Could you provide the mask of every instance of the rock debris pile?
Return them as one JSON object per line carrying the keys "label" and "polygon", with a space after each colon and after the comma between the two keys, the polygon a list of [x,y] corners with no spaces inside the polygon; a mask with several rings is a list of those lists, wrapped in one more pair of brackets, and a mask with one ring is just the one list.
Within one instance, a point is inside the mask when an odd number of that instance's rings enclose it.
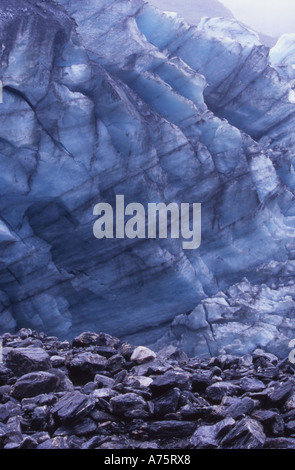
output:
{"label": "rock debris pile", "polygon": [[0,366],[0,448],[5,449],[124,449],[218,449],[295,448],[295,367],[288,359],[280,360],[275,356],[258,349],[251,355],[239,357],[227,355],[210,358],[189,358],[181,351],[170,345],[156,353],[145,347],[136,347],[104,333],[83,333],[72,341],[63,341],[23,328],[15,335],[7,333],[1,336],[3,347],[3,362]]}

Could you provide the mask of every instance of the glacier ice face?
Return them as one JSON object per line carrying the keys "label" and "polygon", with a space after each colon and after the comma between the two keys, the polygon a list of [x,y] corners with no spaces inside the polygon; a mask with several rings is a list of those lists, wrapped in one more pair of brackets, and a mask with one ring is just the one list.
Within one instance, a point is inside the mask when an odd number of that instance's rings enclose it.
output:
{"label": "glacier ice face", "polygon": [[277,66],[291,66],[295,64],[295,33],[290,33],[288,34],[283,34],[279,39],[274,47],[270,51],[270,61],[272,65]]}
{"label": "glacier ice face", "polygon": [[[260,346],[285,350],[294,333],[292,320],[285,329],[283,318],[292,318],[287,307],[281,311],[278,305],[285,294],[284,285],[271,286],[280,269],[295,258],[295,220],[293,155],[294,135],[291,131],[295,107],[288,97],[292,88],[289,79],[281,75],[270,63],[267,48],[261,45],[256,35],[232,20],[205,19],[198,27],[192,27],[138,0],[90,0],[84,4],[77,0],[14,2],[3,0],[0,7],[1,67],[4,103],[0,105],[0,235],[1,257],[0,286],[0,331],[26,326],[68,338],[84,330],[101,330],[145,344],[157,341],[174,321],[171,334],[188,350],[204,353],[209,340],[212,349],[242,352]],[[181,240],[96,240],[93,235],[93,206],[102,201],[115,205],[116,194],[124,194],[126,202],[202,202],[203,208],[201,249],[183,252]],[[203,311],[203,304],[216,298],[217,293],[238,285],[245,276],[255,298],[255,289],[263,289],[262,300],[255,307],[252,321],[257,327],[253,335],[240,332],[252,328],[237,314],[233,323],[231,308],[210,326]],[[264,296],[273,299],[268,312],[262,309]],[[179,314],[186,334],[179,340]],[[269,318],[277,315],[283,320],[274,324]]]}
{"label": "glacier ice face", "polygon": [[[257,345],[268,352],[272,352],[283,358],[287,352],[286,341],[291,331],[294,331],[295,322],[294,313],[295,300],[294,293],[294,281],[290,279],[289,284],[269,287],[263,284],[258,285],[252,284],[246,279],[230,287],[226,292],[219,291],[214,297],[205,298],[189,315],[181,315],[176,317],[171,326],[169,331],[159,344],[169,341],[181,348],[191,355],[207,355],[225,354],[244,355],[254,350]],[[293,262],[291,268],[294,273]]]}
{"label": "glacier ice face", "polygon": [[[204,17],[211,18],[216,18],[214,17],[234,19],[233,13],[227,8],[224,5],[221,1],[215,0],[173,0],[149,0],[147,2],[164,11],[166,10],[170,12],[177,12],[180,17],[185,19],[189,24],[198,25]],[[274,46],[276,42],[275,38],[259,31],[259,36],[262,43],[270,47]],[[250,29],[252,24],[247,24]],[[242,21],[241,17],[239,21]]]}
{"label": "glacier ice face", "polygon": [[[291,90],[291,84],[286,80],[282,80],[276,69],[271,66],[268,56],[269,49],[261,44],[256,34],[248,30],[243,26],[230,19],[211,19],[205,18],[197,27],[187,28],[180,21],[176,23],[164,17],[160,21],[166,23],[164,27],[153,29],[150,25],[154,23],[154,17],[157,13],[151,12],[152,7],[146,6],[139,15],[137,20],[140,28],[151,42],[161,49],[166,49],[170,56],[176,55],[182,59],[193,69],[206,77],[208,85],[204,93],[207,104],[212,111],[221,118],[225,118],[232,124],[257,139],[269,134],[273,128],[289,118],[292,111],[288,97]],[[272,145],[276,145],[278,134],[271,133]]]}
{"label": "glacier ice face", "polygon": [[191,24],[198,24],[203,17],[215,17],[232,18],[234,17],[231,11],[224,6],[220,1],[216,0],[208,0],[205,2],[202,0],[187,0],[184,2],[180,0],[148,0],[148,2],[152,4],[156,7],[161,10],[165,10],[178,12],[180,17],[182,17]]}

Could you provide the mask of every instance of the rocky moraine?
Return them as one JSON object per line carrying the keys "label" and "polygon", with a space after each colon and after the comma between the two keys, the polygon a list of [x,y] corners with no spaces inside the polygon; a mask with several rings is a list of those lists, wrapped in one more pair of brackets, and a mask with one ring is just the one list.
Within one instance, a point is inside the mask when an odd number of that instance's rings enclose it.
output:
{"label": "rocky moraine", "polygon": [[280,360],[274,355],[258,349],[252,354],[239,357],[230,355],[207,358],[188,358],[184,352],[170,345],[156,353],[145,347],[136,347],[104,333],[83,333],[71,341],[60,341],[56,338],[22,328],[17,334],[5,334],[1,337],[3,344],[3,362],[0,366],[0,448],[5,449],[227,449],[295,448],[295,366],[286,359]]}

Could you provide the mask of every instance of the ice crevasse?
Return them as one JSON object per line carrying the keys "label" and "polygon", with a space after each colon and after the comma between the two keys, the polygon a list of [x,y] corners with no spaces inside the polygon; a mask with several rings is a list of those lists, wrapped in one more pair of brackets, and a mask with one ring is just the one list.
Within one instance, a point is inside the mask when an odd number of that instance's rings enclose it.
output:
{"label": "ice crevasse", "polygon": [[[168,342],[179,345],[191,354],[246,353],[260,346],[283,357],[287,353],[289,340],[295,337],[294,280],[295,261],[294,134],[295,104],[293,99],[292,50],[290,39],[288,58],[283,55],[280,41],[271,51],[260,43],[258,35],[231,19],[204,18],[198,26],[190,26],[176,17],[162,13],[142,0],[90,0],[82,4],[77,0],[39,1],[27,0],[22,2],[2,0],[0,8],[1,78],[3,85],[3,102],[0,106],[0,332],[28,327],[69,339],[83,330],[104,331],[140,343],[159,345]],[[178,239],[128,239],[98,240],[93,237],[93,208],[100,200],[113,205],[117,194],[124,194],[126,202],[202,202],[202,244],[198,250],[185,251]]]}

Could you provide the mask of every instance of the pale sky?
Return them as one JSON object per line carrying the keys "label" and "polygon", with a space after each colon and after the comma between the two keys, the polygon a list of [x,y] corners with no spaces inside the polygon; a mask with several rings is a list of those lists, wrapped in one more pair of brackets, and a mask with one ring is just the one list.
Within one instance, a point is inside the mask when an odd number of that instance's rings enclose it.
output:
{"label": "pale sky", "polygon": [[295,0],[218,0],[231,10],[237,19],[247,24],[258,31],[262,32],[271,36],[278,36],[284,33],[290,33],[295,32]]}

